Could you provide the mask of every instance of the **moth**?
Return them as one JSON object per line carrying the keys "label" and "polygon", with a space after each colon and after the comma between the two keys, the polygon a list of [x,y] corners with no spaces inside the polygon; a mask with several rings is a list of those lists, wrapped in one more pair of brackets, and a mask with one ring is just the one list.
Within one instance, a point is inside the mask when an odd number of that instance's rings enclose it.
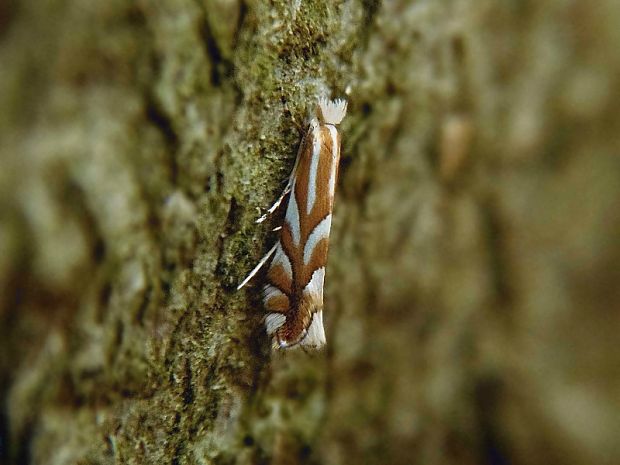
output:
{"label": "moth", "polygon": [[300,145],[293,170],[281,195],[262,217],[256,221],[260,223],[276,210],[288,195],[288,200],[283,224],[278,229],[279,237],[276,243],[238,287],[240,289],[272,258],[266,274],[266,283],[263,289],[263,302],[268,313],[265,318],[266,332],[272,339],[272,347],[282,349],[300,346],[304,348],[321,348],[326,342],[323,320],[323,289],[327,259],[335,190],[340,154],[341,137],[336,127],[346,115],[347,103],[344,99],[331,100],[319,98],[316,116],[311,119]]}

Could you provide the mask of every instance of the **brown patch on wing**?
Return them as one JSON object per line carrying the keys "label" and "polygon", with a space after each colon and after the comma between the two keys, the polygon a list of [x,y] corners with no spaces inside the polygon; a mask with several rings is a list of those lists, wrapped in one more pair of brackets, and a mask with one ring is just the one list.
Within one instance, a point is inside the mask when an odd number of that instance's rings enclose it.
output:
{"label": "brown patch on wing", "polygon": [[289,298],[285,295],[276,295],[266,299],[265,306],[269,311],[278,313],[282,313],[287,314],[290,309],[290,303]]}
{"label": "brown patch on wing", "polygon": [[[308,202],[308,187],[310,168],[312,163],[313,143],[313,139],[312,132],[310,132],[303,142],[305,142],[299,153],[300,158],[295,175],[295,185],[294,192],[290,195],[295,195],[301,222],[303,223],[303,219],[306,215]],[[304,238],[302,233],[301,240],[303,243]]]}
{"label": "brown patch on wing", "polygon": [[331,134],[329,130],[326,126],[321,126],[320,130],[321,138],[321,149],[316,179],[317,193],[313,208],[306,219],[302,233],[304,244],[308,237],[319,222],[331,212],[333,204],[333,198],[329,191],[329,186],[332,170],[337,168],[339,156],[332,153],[333,149]]}
{"label": "brown patch on wing", "polygon": [[314,272],[318,269],[326,266],[328,252],[329,240],[328,238],[322,238],[316,245],[312,253],[309,263],[304,266],[303,272],[300,277],[303,289],[307,286],[311,279]]}
{"label": "brown patch on wing", "polygon": [[303,255],[303,249],[301,245],[297,248],[294,246],[291,229],[288,224],[285,223],[280,233],[280,244],[284,253],[288,258],[291,265],[292,274],[289,296],[296,292],[295,282],[300,272],[299,263],[303,260],[303,256],[300,253],[300,247]]}
{"label": "brown patch on wing", "polygon": [[287,222],[284,222],[283,226],[280,232],[280,243],[284,252],[292,263],[294,260],[296,254],[296,250],[293,239],[292,232],[291,228]]}
{"label": "brown patch on wing", "polygon": [[[335,166],[336,171],[335,176],[334,194],[335,196],[335,191],[338,180],[339,174],[340,159],[341,149],[341,136],[339,131],[337,134],[337,153],[336,157]],[[333,208],[333,197],[332,199],[332,210]]]}
{"label": "brown patch on wing", "polygon": [[267,274],[268,279],[269,283],[281,290],[284,294],[291,295],[293,287],[292,278],[286,271],[282,265],[278,264],[271,266]]}

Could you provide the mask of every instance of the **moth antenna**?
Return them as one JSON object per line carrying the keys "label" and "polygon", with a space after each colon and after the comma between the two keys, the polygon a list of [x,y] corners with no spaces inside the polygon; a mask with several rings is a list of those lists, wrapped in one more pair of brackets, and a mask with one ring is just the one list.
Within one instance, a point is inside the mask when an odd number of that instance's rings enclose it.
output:
{"label": "moth antenna", "polygon": [[276,243],[259,262],[255,267],[237,287],[237,290],[239,290],[245,286],[260,270],[268,260],[275,251],[277,247],[278,243]]}

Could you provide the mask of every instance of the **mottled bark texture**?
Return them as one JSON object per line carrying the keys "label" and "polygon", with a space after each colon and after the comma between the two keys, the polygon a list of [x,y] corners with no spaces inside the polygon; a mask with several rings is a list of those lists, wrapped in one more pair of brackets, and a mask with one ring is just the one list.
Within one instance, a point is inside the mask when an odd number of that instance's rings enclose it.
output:
{"label": "mottled bark texture", "polygon": [[[616,0],[446,1],[308,0],[262,2],[239,0],[16,0],[0,3],[0,263],[1,375],[0,456],[8,464],[483,464],[620,464],[620,312],[620,117],[620,3]],[[325,313],[328,349],[316,355],[297,352],[270,354],[263,328],[258,284],[237,293],[234,287],[274,241],[269,225],[252,223],[278,194],[291,170],[302,126],[318,95],[343,96],[349,87],[349,114],[342,125],[343,153],[326,286]]]}

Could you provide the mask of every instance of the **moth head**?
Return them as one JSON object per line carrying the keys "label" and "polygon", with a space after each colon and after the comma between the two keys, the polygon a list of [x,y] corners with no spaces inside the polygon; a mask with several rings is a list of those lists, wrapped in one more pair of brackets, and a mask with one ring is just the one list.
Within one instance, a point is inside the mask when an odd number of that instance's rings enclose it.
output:
{"label": "moth head", "polygon": [[347,101],[343,99],[330,100],[326,98],[320,98],[318,102],[319,110],[319,115],[322,121],[326,124],[336,125],[340,123],[346,114],[347,108]]}

